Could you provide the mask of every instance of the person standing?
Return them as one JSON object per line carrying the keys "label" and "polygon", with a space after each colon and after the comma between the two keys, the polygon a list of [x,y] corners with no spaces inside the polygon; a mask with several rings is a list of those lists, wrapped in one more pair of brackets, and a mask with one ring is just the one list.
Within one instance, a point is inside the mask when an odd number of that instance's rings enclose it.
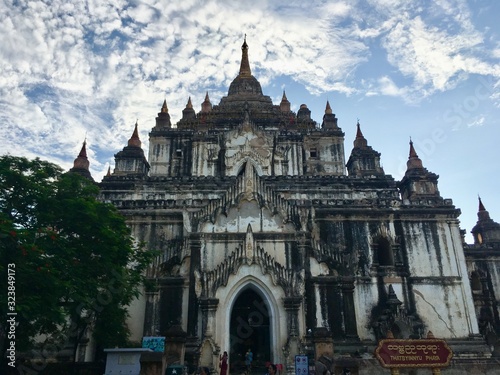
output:
{"label": "person standing", "polygon": [[274,364],[269,364],[268,368],[268,372],[267,375],[276,375],[277,373],[277,366]]}
{"label": "person standing", "polygon": [[223,355],[221,356],[220,357],[220,361],[219,365],[220,369],[220,375],[225,375],[227,374],[228,362],[228,356],[227,351],[224,351]]}
{"label": "person standing", "polygon": [[252,363],[253,359],[253,354],[250,348],[249,348],[245,355],[245,362],[247,369],[247,373],[250,374],[251,370]]}

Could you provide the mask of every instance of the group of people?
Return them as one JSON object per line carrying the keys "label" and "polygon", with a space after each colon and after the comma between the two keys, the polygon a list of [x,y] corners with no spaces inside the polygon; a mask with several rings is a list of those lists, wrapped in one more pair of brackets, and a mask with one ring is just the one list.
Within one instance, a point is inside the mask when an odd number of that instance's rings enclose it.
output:
{"label": "group of people", "polygon": [[[225,350],[224,353],[219,357],[219,361],[220,375],[227,375],[228,363],[228,355]],[[250,375],[252,366],[253,358],[253,352],[249,348],[245,354],[245,358],[246,374]],[[267,375],[277,375],[278,371],[277,365],[273,364],[267,364]],[[200,375],[208,375],[210,374],[205,374],[201,373]]]}
{"label": "group of people", "polygon": [[[225,352],[219,357],[220,363],[219,361],[220,375],[227,375],[228,363],[228,355],[227,351],[223,351]],[[246,373],[249,375],[251,372],[251,368],[253,360],[253,352],[249,348],[245,355]],[[268,363],[267,368],[267,375],[278,375],[278,369],[277,365]],[[210,375],[210,371],[208,367],[202,367],[200,370],[200,375]],[[351,373],[347,368],[343,368],[343,374],[348,375]]]}
{"label": "group of people", "polygon": [[[223,356],[222,354],[219,358],[220,362],[219,360],[220,375],[227,375],[228,363],[228,356],[227,351],[224,351]],[[210,375],[210,369],[207,367],[201,367],[199,373],[199,375]]]}
{"label": "group of people", "polygon": [[[228,356],[227,351],[224,351],[223,355],[220,356],[219,361],[220,375],[225,375],[227,374],[228,362]],[[252,349],[248,349],[245,355],[245,359],[246,373],[250,375],[253,359],[253,354],[251,350]]]}
{"label": "group of people", "polygon": [[[219,357],[219,363],[220,375],[227,375],[228,363],[228,355],[227,351],[223,351],[225,352]],[[250,348],[248,350],[245,355],[245,362],[246,370],[247,374],[250,374],[253,360],[253,354]],[[205,371],[203,367],[201,371],[200,370],[200,375],[209,375],[208,373],[206,374],[202,373]],[[275,373],[271,374],[269,375],[275,375]]]}

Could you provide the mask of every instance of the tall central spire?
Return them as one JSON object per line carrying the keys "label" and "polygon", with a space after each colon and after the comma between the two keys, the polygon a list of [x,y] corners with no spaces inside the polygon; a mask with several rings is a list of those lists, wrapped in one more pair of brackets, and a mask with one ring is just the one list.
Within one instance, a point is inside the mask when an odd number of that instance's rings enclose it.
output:
{"label": "tall central spire", "polygon": [[[263,98],[262,89],[259,82],[257,80],[251,73],[248,55],[248,46],[246,42],[246,35],[241,48],[242,50],[242,56],[239,74],[231,83],[229,88],[228,95],[229,100],[241,100],[248,101],[250,97],[257,100],[264,100],[272,106],[272,101],[269,97]],[[222,99],[220,104],[224,105],[224,100]]]}
{"label": "tall central spire", "polygon": [[242,50],[242,56],[240,68],[239,76],[243,76],[246,77],[251,76],[251,71],[249,63],[248,54],[248,46],[246,42],[246,33],[245,36],[244,42],[241,48]]}

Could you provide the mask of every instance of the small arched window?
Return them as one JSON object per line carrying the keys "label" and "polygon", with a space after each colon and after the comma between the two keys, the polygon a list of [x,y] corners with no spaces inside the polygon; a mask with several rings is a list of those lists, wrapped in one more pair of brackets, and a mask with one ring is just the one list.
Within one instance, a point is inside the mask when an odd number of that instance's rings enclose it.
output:
{"label": "small arched window", "polygon": [[380,237],[377,241],[376,243],[377,247],[377,256],[378,262],[380,266],[394,266],[394,255],[392,251],[391,245],[388,239],[383,237]]}
{"label": "small arched window", "polygon": [[482,290],[482,286],[479,272],[475,271],[471,273],[471,285],[472,291],[477,292],[483,291]]}

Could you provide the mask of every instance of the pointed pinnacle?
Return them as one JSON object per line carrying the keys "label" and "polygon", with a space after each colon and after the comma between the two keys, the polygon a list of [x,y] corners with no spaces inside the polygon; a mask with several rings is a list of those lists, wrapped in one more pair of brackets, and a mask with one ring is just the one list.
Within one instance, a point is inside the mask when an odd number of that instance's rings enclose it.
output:
{"label": "pointed pinnacle", "polygon": [[246,33],[245,36],[244,42],[241,48],[242,50],[242,57],[241,61],[240,68],[239,76],[244,76],[248,77],[251,76],[251,71],[248,56],[248,46],[246,42]]}
{"label": "pointed pinnacle", "polygon": [[413,145],[413,143],[410,137],[410,145],[409,158],[418,158],[418,156]]}
{"label": "pointed pinnacle", "polygon": [[161,112],[164,113],[168,113],[168,109],[166,99],[165,99],[161,108]]}
{"label": "pointed pinnacle", "polygon": [[360,124],[358,120],[357,125],[356,139],[357,138],[364,138],[364,134],[363,136],[362,132],[360,128]]}
{"label": "pointed pinnacle", "polygon": [[138,121],[136,121],[133,133],[131,137],[128,142],[128,146],[135,147],[141,147],[141,142],[139,137],[138,128]]}
{"label": "pointed pinnacle", "polygon": [[329,101],[327,100],[325,111],[325,114],[332,114],[332,111]]}
{"label": "pointed pinnacle", "polygon": [[78,156],[78,157],[82,157],[86,158],[87,157],[86,148],[86,140],[84,140],[82,147]]}
{"label": "pointed pinnacle", "polygon": [[486,211],[485,207],[484,206],[480,197],[478,197],[479,203],[479,207],[478,211]]}
{"label": "pointed pinnacle", "polygon": [[413,145],[411,138],[410,139],[410,146],[409,157],[407,163],[407,171],[411,169],[423,169],[423,164],[421,160],[418,156]]}

